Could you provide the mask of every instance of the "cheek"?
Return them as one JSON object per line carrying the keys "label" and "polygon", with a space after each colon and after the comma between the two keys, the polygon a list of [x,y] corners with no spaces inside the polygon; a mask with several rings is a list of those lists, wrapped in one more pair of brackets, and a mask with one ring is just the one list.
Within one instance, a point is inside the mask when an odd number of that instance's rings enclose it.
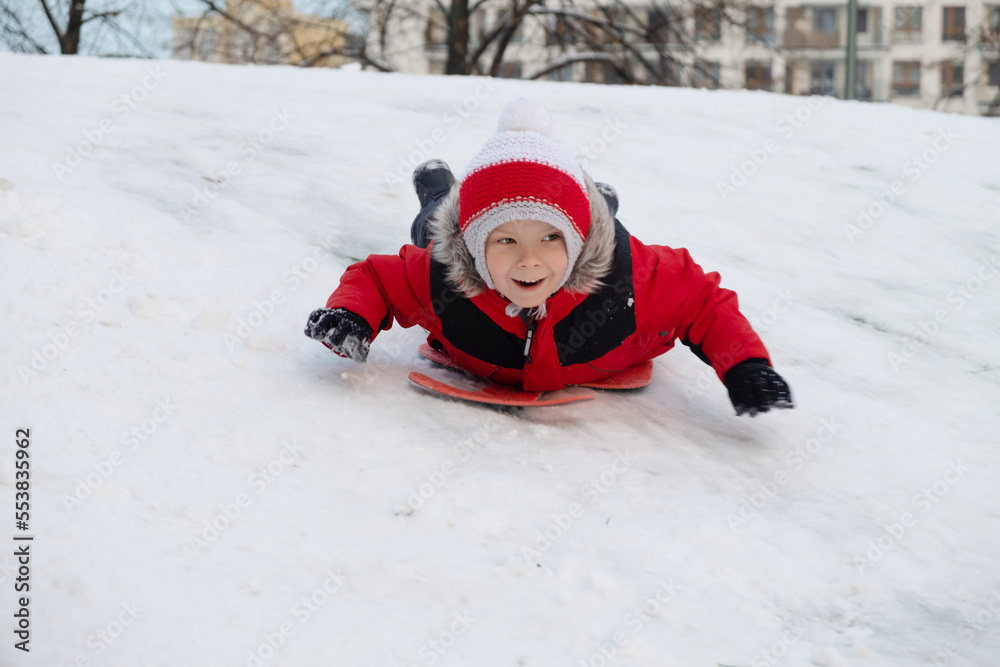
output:
{"label": "cheek", "polygon": [[496,276],[501,276],[505,274],[508,263],[502,250],[492,245],[487,247],[485,254],[485,259],[488,270],[496,283]]}
{"label": "cheek", "polygon": [[555,249],[550,253],[549,260],[550,267],[557,276],[561,278],[564,274],[568,265],[568,254],[564,245]]}

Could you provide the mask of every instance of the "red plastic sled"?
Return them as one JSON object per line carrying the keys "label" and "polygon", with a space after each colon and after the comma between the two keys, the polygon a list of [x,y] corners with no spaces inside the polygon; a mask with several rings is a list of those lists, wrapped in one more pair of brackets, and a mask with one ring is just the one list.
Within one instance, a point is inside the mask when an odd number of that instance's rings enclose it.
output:
{"label": "red plastic sled", "polygon": [[[499,405],[522,406],[539,406],[558,405],[585,400],[592,400],[596,395],[587,388],[611,390],[632,389],[644,387],[651,383],[653,364],[651,360],[629,368],[616,375],[590,383],[586,383],[554,392],[528,392],[516,387],[491,382],[488,386],[477,390],[460,389],[417,372],[410,372],[409,379],[417,385],[444,395],[475,402]],[[433,348],[425,343],[418,348],[419,354],[431,361],[454,370],[465,371],[447,353]]]}
{"label": "red plastic sled", "polygon": [[528,392],[513,386],[492,383],[478,390],[466,390],[455,387],[414,371],[409,374],[410,381],[427,389],[443,395],[468,401],[496,405],[529,407],[551,406],[595,399],[595,393],[591,390],[580,387],[573,387],[551,392]]}
{"label": "red plastic sled", "polygon": [[653,361],[648,361],[628,368],[615,375],[589,383],[583,383],[578,386],[610,390],[636,389],[648,386],[652,382]]}

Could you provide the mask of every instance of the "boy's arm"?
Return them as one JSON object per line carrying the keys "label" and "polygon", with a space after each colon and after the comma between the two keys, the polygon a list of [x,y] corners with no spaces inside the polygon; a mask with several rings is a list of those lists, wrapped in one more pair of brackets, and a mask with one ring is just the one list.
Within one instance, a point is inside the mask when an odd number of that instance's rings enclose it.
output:
{"label": "boy's arm", "polygon": [[793,408],[790,389],[784,379],[773,370],[767,350],[744,316],[739,312],[736,294],[719,286],[720,278],[716,272],[707,274],[694,262],[687,251],[655,246],[644,246],[633,238],[632,242],[633,270],[637,314],[643,327],[654,327],[661,334],[679,338],[705,361],[711,364],[726,387],[737,415],[766,413],[773,408]]}
{"label": "boy's arm", "polygon": [[720,276],[717,272],[706,273],[695,263],[686,249],[674,249],[662,246],[646,246],[633,239],[633,275],[635,279],[637,313],[647,326],[662,332],[671,332],[715,370],[720,379],[724,380],[726,372],[741,362],[756,358],[770,363],[768,352],[759,337],[739,310],[737,295],[733,291],[720,287]]}
{"label": "boy's arm", "polygon": [[742,361],[755,358],[771,361],[763,342],[740,311],[735,292],[719,286],[719,273],[706,273],[693,260],[687,250],[643,245],[633,238],[632,271],[635,281],[637,314],[660,332],[671,332],[711,366],[722,380],[729,369]]}
{"label": "boy's arm", "polygon": [[428,256],[426,250],[407,245],[402,247],[398,255],[373,255],[348,267],[342,276],[338,287],[329,298],[326,305],[327,311],[341,309],[357,316],[371,328],[371,341],[378,335],[379,331],[391,328],[394,320],[404,327],[409,327],[415,324],[426,324],[427,314],[417,295],[425,288],[426,282]]}

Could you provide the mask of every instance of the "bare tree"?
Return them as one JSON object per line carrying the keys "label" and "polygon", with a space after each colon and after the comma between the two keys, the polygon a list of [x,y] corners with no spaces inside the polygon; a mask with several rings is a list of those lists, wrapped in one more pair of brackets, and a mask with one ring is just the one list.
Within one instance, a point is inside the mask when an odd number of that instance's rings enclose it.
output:
{"label": "bare tree", "polygon": [[994,117],[1000,116],[1000,6],[993,5],[989,10],[986,21],[979,34],[978,39],[974,40],[982,55],[982,70],[975,75],[986,79],[988,84],[997,85],[997,91],[992,100],[987,103],[982,115]]}
{"label": "bare tree", "polygon": [[[753,22],[749,0],[708,0],[703,3],[687,4],[682,8],[656,0],[644,5],[622,0],[491,0],[373,0],[368,8],[370,43],[382,62],[389,63],[410,49],[421,47],[444,54],[443,73],[505,75],[505,61],[522,53],[522,49],[533,49],[528,60],[536,65],[533,72],[522,74],[528,78],[546,77],[579,63],[587,65],[588,79],[622,83],[661,85],[681,85],[688,70],[695,85],[720,86],[718,67],[698,59],[706,43],[718,42],[724,26],[752,31],[761,27]],[[426,44],[416,45],[406,39],[419,25],[426,25]],[[531,33],[533,44],[519,43],[518,33]]]}
{"label": "bare tree", "polygon": [[47,0],[38,0],[41,5],[47,19],[58,40],[61,54],[78,54],[81,34],[84,24],[96,20],[117,17],[122,10],[115,10],[96,13],[86,14],[85,9],[86,0],[69,0],[69,5],[65,12],[65,20],[60,22],[55,14],[61,8],[54,3]]}
{"label": "bare tree", "polygon": [[[93,33],[88,26],[87,34],[93,34],[87,41],[92,46],[97,43],[104,45],[97,50],[102,55],[122,55],[152,57],[152,50],[137,35],[133,26],[126,27],[124,20],[127,14],[141,14],[143,9],[142,0],[122,0],[114,6],[95,11],[87,7],[87,0],[0,0],[0,37],[13,52],[44,54],[57,51],[65,55],[75,55],[81,53],[85,25],[92,24]],[[119,50],[106,53],[105,48],[113,44]]]}
{"label": "bare tree", "polygon": [[7,0],[0,0],[0,37],[8,46],[11,50],[16,52],[44,54],[48,52],[45,46],[37,40],[32,27],[28,23],[26,18],[12,8]]}
{"label": "bare tree", "polygon": [[[349,59],[380,71],[394,71],[394,67],[384,56],[393,49],[391,24],[396,21],[409,19],[426,28],[429,39],[446,48],[446,74],[499,74],[506,49],[532,8],[545,0],[501,0],[510,10],[505,20],[484,31],[473,31],[469,22],[474,13],[489,2],[496,6],[497,0],[454,0],[447,5],[441,0],[431,0],[430,4],[409,0],[360,0],[353,5],[331,0],[327,11],[311,17],[294,14],[278,0],[200,0],[204,11],[198,16],[187,19],[185,33],[174,46],[186,55],[212,50],[223,62],[287,63],[313,67],[331,57]],[[329,30],[331,22],[357,23],[364,18],[365,29],[354,34],[344,28]],[[204,47],[206,34],[217,43],[210,50]],[[313,37],[306,42],[300,37],[307,32]],[[377,35],[374,40],[368,39],[368,34]]]}
{"label": "bare tree", "polygon": [[[546,41],[557,49],[557,56],[530,77],[536,79],[562,68],[580,62],[600,66],[607,78],[619,83],[636,84],[679,85],[682,63],[679,54],[693,54],[698,50],[686,27],[690,15],[670,6],[653,4],[647,7],[638,8],[632,4],[617,0],[588,11],[580,8],[571,0],[565,0],[560,7],[537,9],[534,14],[552,19],[546,22]],[[718,85],[717,75],[712,84]]]}
{"label": "bare tree", "polygon": [[[432,0],[428,3],[420,0],[376,0],[370,5],[361,5],[371,18],[368,33],[373,36],[383,62],[388,60],[387,56],[394,48],[394,24],[407,21],[426,26],[426,46],[432,48],[443,47],[446,54],[443,73],[453,75],[486,74],[497,76],[500,72],[506,52],[533,9],[543,4],[545,0],[452,0],[447,4],[442,0]],[[487,8],[503,14],[503,18],[487,28],[482,18]]]}
{"label": "bare tree", "polygon": [[[199,0],[203,8],[200,16],[188,18],[174,49],[182,56],[231,62],[289,63],[307,67],[325,63],[329,57],[348,58],[376,70],[391,71],[413,53],[432,53],[432,71],[455,75],[545,77],[581,62],[587,66],[587,79],[631,84],[682,85],[690,81],[696,86],[719,87],[719,65],[698,59],[706,43],[719,42],[723,25],[749,29],[746,0],[712,0],[680,8],[657,1],[640,7],[626,0],[603,0],[601,5],[589,0],[351,0],[351,5],[335,0],[311,19],[293,13],[282,0]],[[336,18],[364,26],[355,33],[341,29],[324,33],[320,28]],[[315,21],[311,41],[300,40],[307,20]],[[522,61],[532,63],[532,72],[521,72]]]}

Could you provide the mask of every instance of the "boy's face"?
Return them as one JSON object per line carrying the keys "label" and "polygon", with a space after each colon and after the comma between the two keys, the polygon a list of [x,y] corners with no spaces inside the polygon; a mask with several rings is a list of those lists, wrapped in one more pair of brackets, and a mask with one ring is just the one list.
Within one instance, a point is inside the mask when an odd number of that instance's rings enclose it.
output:
{"label": "boy's face", "polygon": [[558,287],[565,273],[568,262],[567,248],[561,231],[548,223],[534,220],[516,220],[501,224],[491,232],[486,241],[485,257],[490,276],[500,292],[513,303],[523,308],[531,308],[541,305]]}

